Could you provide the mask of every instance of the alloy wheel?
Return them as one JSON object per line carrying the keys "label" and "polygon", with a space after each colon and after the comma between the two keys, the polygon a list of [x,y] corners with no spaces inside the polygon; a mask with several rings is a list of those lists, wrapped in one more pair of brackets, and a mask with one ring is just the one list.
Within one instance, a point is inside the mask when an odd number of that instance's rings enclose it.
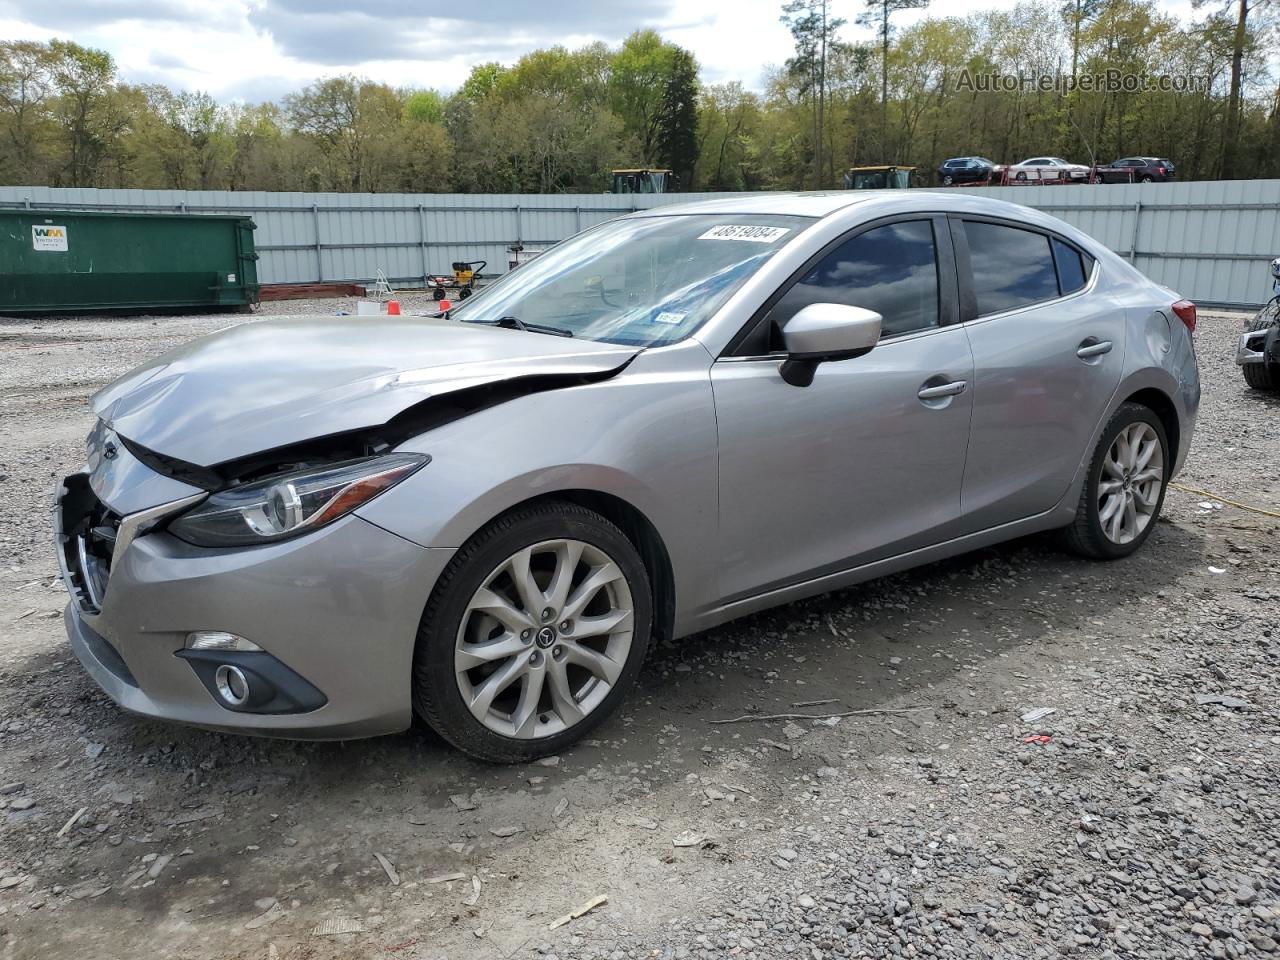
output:
{"label": "alloy wheel", "polygon": [[624,670],[632,644],[634,612],[631,588],[618,564],[603,549],[577,539],[555,539],[527,546],[505,559],[486,578],[468,602],[455,639],[454,666],[458,688],[469,711],[491,732],[518,739],[536,739],[560,733],[584,719],[604,701]]}
{"label": "alloy wheel", "polygon": [[1103,532],[1111,542],[1126,545],[1142,534],[1153,518],[1160,501],[1164,470],[1164,458],[1161,440],[1150,424],[1139,421],[1126,426],[1115,438],[1103,461],[1097,490],[1099,519]]}

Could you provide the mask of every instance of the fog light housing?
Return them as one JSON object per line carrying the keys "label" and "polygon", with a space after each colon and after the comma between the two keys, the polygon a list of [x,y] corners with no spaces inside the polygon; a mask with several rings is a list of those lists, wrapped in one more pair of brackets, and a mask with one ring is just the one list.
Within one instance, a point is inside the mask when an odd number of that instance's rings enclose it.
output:
{"label": "fog light housing", "polygon": [[237,666],[229,664],[220,664],[215,671],[215,686],[219,695],[229,706],[236,707],[243,706],[250,698],[250,683],[244,672]]}
{"label": "fog light housing", "polygon": [[175,651],[175,655],[187,662],[215,702],[223,709],[239,713],[279,714],[311,712],[327,704],[327,697],[317,688],[268,652],[259,649],[241,650],[185,648]]}
{"label": "fog light housing", "polygon": [[235,634],[222,631],[197,631],[187,634],[184,648],[192,650],[227,651],[260,651],[260,647],[248,640]]}

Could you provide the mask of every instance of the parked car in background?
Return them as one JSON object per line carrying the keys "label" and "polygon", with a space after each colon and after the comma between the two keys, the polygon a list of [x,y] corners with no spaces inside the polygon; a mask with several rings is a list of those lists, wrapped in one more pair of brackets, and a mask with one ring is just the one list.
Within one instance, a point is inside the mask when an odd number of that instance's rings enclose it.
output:
{"label": "parked car in background", "polygon": [[1239,340],[1236,357],[1237,364],[1241,365],[1245,381],[1254,389],[1270,391],[1280,391],[1280,256],[1271,260],[1270,267],[1274,295],[1251,320],[1246,322],[1244,331]]}
{"label": "parked car in background", "polygon": [[1085,182],[1089,175],[1089,168],[1084,165],[1072,163],[1060,157],[1032,157],[1008,168],[1010,179],[1016,181],[1033,181],[1064,180],[1074,182]]}
{"label": "parked car in background", "polygon": [[1165,159],[1153,157],[1130,157],[1117,160],[1112,164],[1095,167],[1092,179],[1094,183],[1166,182],[1174,179],[1175,167],[1171,162]]}
{"label": "parked car in background", "polygon": [[1191,443],[1200,393],[1193,341],[1196,309],[1079,230],[1035,209],[956,192],[873,191],[745,195],[641,211],[570,237],[438,317],[291,317],[240,324],[152,359],[95,395],[85,468],[62,480],[52,518],[62,577],[72,596],[64,617],[72,648],[92,678],[125,709],[145,716],[258,735],[335,739],[401,731],[416,714],[457,748],[489,761],[520,762],[559,752],[604,720],[627,694],[650,647],[760,610],[1055,527],[1072,550],[1100,561],[1128,556],[1144,544]]}
{"label": "parked car in background", "polygon": [[1004,167],[985,157],[960,157],[946,160],[937,170],[942,185],[948,185],[988,181],[999,175]]}

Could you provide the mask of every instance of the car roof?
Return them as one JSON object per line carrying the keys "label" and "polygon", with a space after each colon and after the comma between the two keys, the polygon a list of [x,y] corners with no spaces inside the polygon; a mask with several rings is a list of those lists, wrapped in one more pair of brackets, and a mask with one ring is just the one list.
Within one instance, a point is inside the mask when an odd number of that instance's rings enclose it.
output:
{"label": "car roof", "polygon": [[[826,192],[737,194],[714,199],[661,206],[637,211],[628,216],[682,215],[723,213],[728,214],[780,214],[820,218],[855,204],[866,202],[871,194],[878,194],[882,191],[830,191]],[[903,192],[899,190],[885,191],[885,193]]]}
{"label": "car roof", "polygon": [[631,213],[627,217],[641,217],[710,214],[772,214],[823,218],[851,211],[852,207],[859,206],[856,220],[867,220],[904,213],[926,212],[983,214],[1040,225],[1073,236],[1077,231],[1048,214],[1015,203],[952,189],[913,188],[908,189],[856,190],[815,193],[773,193],[743,194],[682,204],[665,205]]}

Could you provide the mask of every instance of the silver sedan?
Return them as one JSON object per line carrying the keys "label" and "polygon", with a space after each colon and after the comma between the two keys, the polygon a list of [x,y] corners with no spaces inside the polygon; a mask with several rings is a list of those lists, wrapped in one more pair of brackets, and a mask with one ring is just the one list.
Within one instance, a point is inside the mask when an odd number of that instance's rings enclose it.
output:
{"label": "silver sedan", "polygon": [[125,710],[209,728],[283,737],[350,738],[403,730],[418,716],[460,749],[488,761],[520,761],[559,751],[606,719],[630,688],[653,641],[702,631],[733,618],[1032,532],[1059,529],[1068,548],[1103,561],[1127,556],[1147,539],[1190,444],[1199,400],[1192,304],[1148,280],[1098,242],[1052,217],[993,199],[920,191],[740,197],[637,213],[584,231],[438,317],[265,319],[233,327],[157,358],[97,394],[85,469],[64,479],[53,514],[57,554],[72,598],[65,615],[70,642],[87,671]]}

